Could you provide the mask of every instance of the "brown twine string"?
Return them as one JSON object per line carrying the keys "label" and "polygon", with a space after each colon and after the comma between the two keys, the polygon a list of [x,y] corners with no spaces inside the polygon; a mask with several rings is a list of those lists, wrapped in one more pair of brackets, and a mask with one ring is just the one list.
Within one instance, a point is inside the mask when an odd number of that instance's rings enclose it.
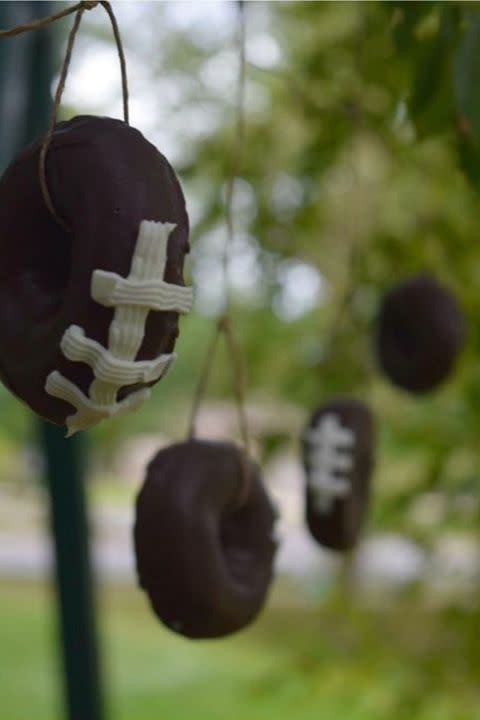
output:
{"label": "brown twine string", "polygon": [[77,11],[82,8],[85,10],[89,10],[93,8],[98,4],[99,0],[83,0],[83,1],[52,15],[21,25],[13,27],[15,28],[0,30],[0,37],[13,37],[20,34],[42,28]]}
{"label": "brown twine string", "polygon": [[83,0],[74,5],[54,14],[10,29],[0,30],[0,37],[13,37],[22,33],[37,30],[69,15],[76,12],[75,17],[68,39],[66,53],[62,66],[59,80],[56,91],[51,115],[48,128],[40,151],[39,162],[39,180],[42,193],[46,206],[55,219],[65,230],[70,231],[66,224],[56,211],[49,191],[46,176],[46,156],[53,137],[59,107],[64,89],[69,67],[74,43],[83,13],[94,8],[100,4],[108,14],[115,40],[120,64],[122,88],[124,122],[129,123],[128,92],[127,72],[124,52],[119,29],[111,4],[106,0]]}
{"label": "brown twine string", "polygon": [[235,335],[231,315],[231,301],[228,282],[228,271],[231,249],[234,237],[234,220],[233,205],[236,180],[240,171],[243,151],[245,119],[244,106],[246,64],[245,41],[245,11],[244,4],[239,2],[239,27],[238,34],[239,56],[239,69],[236,106],[236,123],[231,165],[225,195],[225,209],[227,228],[227,235],[222,258],[225,302],[223,314],[216,323],[215,329],[207,349],[204,364],[201,371],[194,395],[190,417],[188,438],[192,439],[195,435],[197,415],[206,390],[220,335],[224,335],[232,365],[234,393],[243,448],[242,459],[244,483],[241,493],[240,506],[248,495],[250,480],[248,470],[248,462],[250,443],[247,414],[245,408],[246,383],[243,356]]}
{"label": "brown twine string", "polygon": [[118,25],[110,3],[105,0],[93,0],[79,4],[69,36],[64,60],[62,66],[59,81],[57,86],[49,124],[45,138],[41,148],[39,160],[39,179],[43,197],[48,209],[55,219],[65,230],[70,231],[66,224],[56,211],[48,187],[46,175],[46,158],[53,136],[57,119],[57,115],[65,85],[75,40],[84,11],[100,4],[106,11],[110,19],[119,57],[121,74],[124,119],[127,125],[129,121],[128,100],[128,85],[125,58]]}
{"label": "brown twine string", "polygon": [[199,409],[207,388],[211,369],[217,348],[220,332],[217,324],[211,337],[200,374],[198,382],[195,389],[189,422],[188,439],[193,439],[196,434],[196,422]]}
{"label": "brown twine string", "polygon": [[105,0],[101,0],[101,4],[108,14],[111,24],[117,49],[118,56],[120,64],[122,89],[123,110],[124,120],[126,124],[129,124],[129,97],[127,75],[126,61],[122,42],[120,32],[117,21],[110,2]]}
{"label": "brown twine string", "polygon": [[39,179],[42,193],[46,206],[55,219],[65,230],[70,231],[64,220],[57,213],[54,206],[48,187],[46,175],[46,157],[53,135],[56,122],[57,113],[63,92],[71,58],[74,43],[84,10],[82,5],[77,11],[74,20],[68,39],[65,57],[62,66],[59,81],[56,89],[54,101],[49,123],[46,135],[41,147],[39,159]]}

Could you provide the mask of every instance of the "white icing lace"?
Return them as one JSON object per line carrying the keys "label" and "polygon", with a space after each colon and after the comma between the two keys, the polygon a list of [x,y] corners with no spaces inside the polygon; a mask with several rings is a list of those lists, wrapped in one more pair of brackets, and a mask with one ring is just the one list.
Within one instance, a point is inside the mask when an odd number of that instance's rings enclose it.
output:
{"label": "white icing lace", "polygon": [[348,473],[353,467],[353,461],[351,453],[355,444],[355,434],[348,428],[342,427],[337,415],[330,413],[323,416],[317,426],[307,431],[306,439],[308,446],[308,459],[310,467],[308,475],[308,485],[312,492],[315,508],[321,513],[329,512],[335,499],[347,497],[351,490],[351,483],[348,477]]}
{"label": "white icing lace", "polygon": [[122,387],[138,383],[154,382],[164,375],[175,358],[175,353],[161,355],[153,360],[134,361],[143,341],[147,316],[150,311],[174,311],[185,315],[190,310],[193,302],[193,289],[169,283],[164,280],[169,235],[176,228],[174,224],[143,220],[140,224],[139,232],[129,275],[125,278],[113,273],[102,270],[95,270],[92,275],[91,290],[92,298],[101,305],[114,308],[114,314],[109,329],[108,348],[104,347],[96,341],[87,337],[83,328],[76,325],[69,326],[63,335],[60,346],[63,353],[69,360],[87,363],[92,369],[95,378],[91,384],[87,396],[73,383],[56,370],[48,375],[45,386],[46,392],[73,405],[77,411],[65,419],[69,436],[76,432],[93,426],[103,419],[135,409],[150,396],[150,388],[144,388],[132,393],[121,401],[117,401],[118,390]]}

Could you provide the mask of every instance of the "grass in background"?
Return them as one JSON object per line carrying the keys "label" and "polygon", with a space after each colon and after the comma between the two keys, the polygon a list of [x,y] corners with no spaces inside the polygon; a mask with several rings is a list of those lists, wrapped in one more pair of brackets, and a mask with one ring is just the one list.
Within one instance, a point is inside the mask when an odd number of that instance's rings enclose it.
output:
{"label": "grass in background", "polygon": [[[292,720],[385,720],[480,720],[480,688],[477,681],[480,668],[480,613],[467,610],[430,610],[410,600],[383,611],[355,608],[336,598],[323,609],[278,607],[274,602],[251,629],[223,641],[194,643],[172,635],[156,623],[139,592],[120,586],[104,588],[100,599],[103,651],[108,681],[109,720],[226,720]],[[55,623],[51,590],[38,584],[0,582],[0,697],[1,717],[10,720],[58,720],[62,717],[60,709],[59,664],[55,643]]]}

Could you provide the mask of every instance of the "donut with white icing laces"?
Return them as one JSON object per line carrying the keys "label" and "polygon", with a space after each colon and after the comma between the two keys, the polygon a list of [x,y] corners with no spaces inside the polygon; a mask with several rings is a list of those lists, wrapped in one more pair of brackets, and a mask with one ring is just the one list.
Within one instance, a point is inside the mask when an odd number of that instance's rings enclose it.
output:
{"label": "donut with white icing laces", "polygon": [[303,436],[303,460],[306,478],[305,490],[306,494],[305,512],[307,525],[312,536],[320,544],[333,550],[344,551],[353,547],[357,542],[366,518],[370,493],[370,480],[374,459],[375,431],[373,417],[366,405],[352,398],[339,398],[317,408],[312,415]]}
{"label": "donut with white icing laces", "polygon": [[189,249],[189,226],[183,193],[174,171],[163,155],[137,130],[116,119],[80,115],[67,122],[57,124],[46,156],[46,176],[49,192],[63,227],[46,207],[39,181],[39,157],[41,142],[28,147],[11,164],[0,181],[0,251],[4,260],[0,268],[0,376],[6,386],[43,418],[66,427],[69,434],[95,426],[99,421],[138,407],[150,395],[150,387],[164,375],[175,358],[174,347],[178,332],[178,315],[187,313],[192,305],[192,290],[183,285],[183,260]]}
{"label": "donut with white icing laces", "polygon": [[239,630],[252,622],[262,609],[273,575],[273,562],[277,544],[275,532],[276,512],[263,485],[258,467],[246,459],[241,450],[231,443],[191,440],[164,448],[151,460],[144,484],[137,498],[134,537],[137,570],[140,586],[146,591],[155,614],[172,631],[191,638],[212,638],[224,636]]}

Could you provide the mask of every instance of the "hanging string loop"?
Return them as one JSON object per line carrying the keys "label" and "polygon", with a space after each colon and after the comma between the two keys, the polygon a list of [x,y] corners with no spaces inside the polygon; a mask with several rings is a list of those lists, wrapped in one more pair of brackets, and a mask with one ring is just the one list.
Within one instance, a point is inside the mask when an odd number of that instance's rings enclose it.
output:
{"label": "hanging string loop", "polygon": [[116,18],[110,3],[106,0],[83,0],[55,14],[9,29],[0,30],[0,37],[13,37],[20,34],[43,28],[71,14],[75,13],[74,21],[69,34],[64,60],[62,65],[56,90],[50,119],[46,134],[40,150],[39,161],[39,179],[42,195],[47,208],[58,223],[67,231],[70,231],[65,222],[56,211],[47,183],[46,172],[46,158],[53,136],[57,119],[57,115],[65,85],[75,40],[84,11],[90,11],[100,4],[109,16],[116,44],[120,64],[124,121],[129,124],[128,90],[127,71],[123,46]]}
{"label": "hanging string loop", "polygon": [[225,193],[225,217],[227,229],[222,258],[222,270],[224,290],[224,312],[217,320],[207,350],[194,395],[190,417],[188,438],[195,437],[197,417],[201,403],[206,393],[209,377],[221,335],[225,338],[227,350],[231,361],[234,393],[243,451],[244,485],[242,489],[240,505],[248,494],[250,482],[248,472],[250,441],[248,422],[245,404],[246,384],[243,354],[237,341],[232,318],[231,301],[228,276],[232,247],[235,233],[234,208],[236,181],[240,175],[244,146],[245,110],[244,106],[246,65],[245,18],[245,9],[244,2],[238,3],[239,11],[238,38],[238,56],[239,60],[236,104],[235,111],[236,115],[231,160],[231,165]]}

